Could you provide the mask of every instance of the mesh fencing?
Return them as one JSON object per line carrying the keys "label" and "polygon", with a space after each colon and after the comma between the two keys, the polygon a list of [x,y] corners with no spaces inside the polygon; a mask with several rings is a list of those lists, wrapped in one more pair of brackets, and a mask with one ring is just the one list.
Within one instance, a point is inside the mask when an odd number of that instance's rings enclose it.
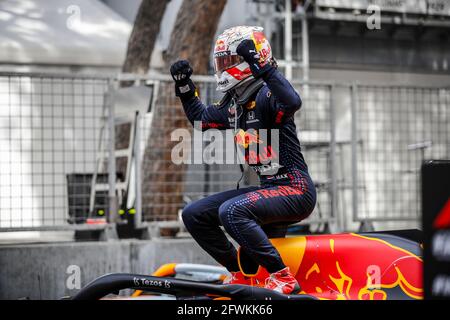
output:
{"label": "mesh fencing", "polygon": [[297,132],[301,145],[303,154],[307,163],[310,174],[316,187],[317,195],[317,203],[314,211],[310,216],[307,221],[328,221],[332,219],[334,215],[333,208],[333,172],[332,168],[333,164],[332,157],[334,157],[333,144],[333,136],[334,124],[332,121],[332,87],[329,85],[295,85],[296,89],[300,92],[303,101],[302,108],[295,115],[295,121],[297,128]]}
{"label": "mesh fencing", "polygon": [[[145,79],[155,84],[151,92],[151,107],[143,113],[138,124],[139,138],[133,142],[133,121],[119,122],[120,115],[135,109],[134,91],[122,99],[121,105],[129,105],[129,110],[118,110],[120,104],[104,101],[115,79],[53,75],[12,74],[0,73],[0,231],[84,226],[89,218],[109,218],[111,202],[109,169],[116,167],[116,195],[119,212],[135,207],[136,198],[140,200],[138,222],[179,221],[179,212],[187,203],[218,192],[235,188],[242,173],[236,164],[174,164],[171,158],[173,147],[180,142],[171,140],[172,130],[183,128],[193,135],[192,126],[187,120],[181,105],[174,95],[172,80]],[[344,231],[348,221],[418,221],[420,210],[420,188],[419,169],[425,159],[450,159],[450,88],[432,88],[314,83],[305,84],[295,83],[296,88],[301,94],[304,106],[294,115],[301,147],[317,189],[318,199],[315,211],[305,223],[337,222]],[[208,105],[221,99],[221,93],[216,91],[214,80],[196,81],[203,102]],[[240,186],[255,185],[259,182],[250,169]],[[139,157],[130,158],[130,142],[141,151]],[[111,122],[115,128],[114,142],[110,138]],[[132,173],[132,165],[138,165],[139,171]],[[110,158],[111,146],[115,152],[115,159]],[[146,94],[140,98],[148,105]]]}
{"label": "mesh fencing", "polygon": [[[66,226],[70,223],[82,223],[89,215],[90,191],[92,178],[100,145],[100,138],[99,134],[104,115],[103,100],[108,81],[104,79],[81,79],[52,76],[12,75],[0,75],[0,228],[34,228]],[[104,196],[98,195],[96,201],[97,207],[103,207],[107,201]]]}
{"label": "mesh fencing", "polygon": [[373,86],[358,86],[357,115],[357,134],[361,141],[358,151],[358,178],[359,184],[364,186],[358,197],[358,215],[353,218],[357,221],[378,220],[418,220],[420,216],[420,168],[423,161],[433,159],[450,159],[450,153],[450,90],[442,88],[420,88]]}

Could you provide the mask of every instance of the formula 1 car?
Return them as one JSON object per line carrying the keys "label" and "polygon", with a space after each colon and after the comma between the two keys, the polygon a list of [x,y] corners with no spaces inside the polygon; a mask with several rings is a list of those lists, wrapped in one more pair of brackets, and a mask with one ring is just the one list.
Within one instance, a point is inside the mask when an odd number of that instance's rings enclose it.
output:
{"label": "formula 1 car", "polygon": [[242,272],[251,278],[250,285],[226,285],[222,283],[227,273],[225,268],[213,266],[189,264],[166,264],[159,268],[152,276],[129,274],[107,274],[93,281],[79,292],[73,299],[101,299],[122,289],[132,289],[136,290],[131,296],[118,298],[125,299],[209,299],[256,300],[305,300],[310,299],[333,300],[388,300],[423,299],[422,274],[422,255],[421,232],[417,230],[396,231],[365,233],[349,233],[326,235],[312,235],[273,239],[271,241],[279,251],[285,263],[295,275],[302,288],[300,294],[286,295],[262,288],[269,272],[249,261],[239,250],[239,263]]}

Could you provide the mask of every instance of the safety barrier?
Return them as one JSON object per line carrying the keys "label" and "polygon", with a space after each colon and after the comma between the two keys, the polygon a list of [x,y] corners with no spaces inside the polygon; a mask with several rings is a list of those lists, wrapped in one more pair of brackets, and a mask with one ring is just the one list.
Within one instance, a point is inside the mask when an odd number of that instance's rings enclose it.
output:
{"label": "safety barrier", "polygon": [[[85,77],[79,76],[8,73],[0,73],[0,231],[46,230],[84,228],[97,229],[100,225],[90,225],[86,223],[91,218],[109,216],[108,189],[96,194],[95,207],[89,212],[92,183],[99,153],[106,151],[110,138],[106,129],[102,134],[101,130],[110,110],[104,106],[104,98],[110,79],[97,77]],[[108,182],[108,170],[103,170],[97,173],[101,179]]]}
{"label": "safety barrier", "polygon": [[[214,193],[234,188],[241,175],[239,166],[230,164],[174,164],[171,158],[173,147],[180,142],[170,138],[174,130],[182,128],[193,134],[193,130],[173,92],[173,83],[169,76],[143,77],[124,75],[118,78],[40,74],[0,73],[0,231],[103,228],[118,223],[133,223],[139,228],[158,225],[181,226],[179,212],[189,202]],[[294,116],[304,155],[318,192],[318,201],[314,213],[302,223],[329,231],[348,230],[350,222],[366,223],[377,221],[419,221],[420,206],[418,170],[423,159],[450,159],[450,133],[448,126],[450,107],[450,88],[435,88],[311,82],[307,83],[293,82],[303,99],[303,108]],[[197,77],[195,81],[203,101],[208,104],[220,100],[212,77]],[[241,186],[258,183],[254,175],[246,171]],[[124,80],[129,82],[121,88]]]}

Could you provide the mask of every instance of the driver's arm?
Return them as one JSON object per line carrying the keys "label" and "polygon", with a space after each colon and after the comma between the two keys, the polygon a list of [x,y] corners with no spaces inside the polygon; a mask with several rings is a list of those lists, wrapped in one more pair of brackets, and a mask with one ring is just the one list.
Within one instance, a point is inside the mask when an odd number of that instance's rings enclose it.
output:
{"label": "driver's arm", "polygon": [[201,126],[203,130],[212,128],[219,129],[228,129],[228,121],[225,114],[222,109],[220,109],[213,105],[205,106],[201,101],[197,95],[196,95],[188,99],[184,99],[180,97],[185,113],[190,122],[194,125],[194,121],[201,121]]}
{"label": "driver's arm", "polygon": [[299,95],[288,81],[284,77],[280,72],[267,61],[261,62],[258,54],[255,54],[256,50],[255,43],[251,40],[244,40],[239,45],[236,50],[238,54],[242,56],[249,65],[252,73],[255,78],[262,78],[266,83],[270,91],[270,100],[269,106],[271,114],[275,117],[275,123],[281,123],[287,118],[292,116],[296,111],[300,109],[302,102]]}
{"label": "driver's arm", "polygon": [[295,112],[301,108],[302,102],[299,94],[278,70],[271,66],[271,69],[266,73],[262,75],[262,77],[266,83],[270,91],[270,94],[268,106],[270,108],[269,112],[273,117],[275,124],[281,124],[286,119],[293,116]]}

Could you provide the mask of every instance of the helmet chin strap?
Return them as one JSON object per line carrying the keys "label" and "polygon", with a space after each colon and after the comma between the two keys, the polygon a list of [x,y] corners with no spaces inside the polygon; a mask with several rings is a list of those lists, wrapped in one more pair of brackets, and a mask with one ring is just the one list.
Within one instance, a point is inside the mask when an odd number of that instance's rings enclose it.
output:
{"label": "helmet chin strap", "polygon": [[230,91],[230,92],[234,99],[236,103],[236,104],[241,105],[245,104],[253,94],[263,86],[264,82],[262,79],[254,79],[253,76],[252,76],[240,83]]}

